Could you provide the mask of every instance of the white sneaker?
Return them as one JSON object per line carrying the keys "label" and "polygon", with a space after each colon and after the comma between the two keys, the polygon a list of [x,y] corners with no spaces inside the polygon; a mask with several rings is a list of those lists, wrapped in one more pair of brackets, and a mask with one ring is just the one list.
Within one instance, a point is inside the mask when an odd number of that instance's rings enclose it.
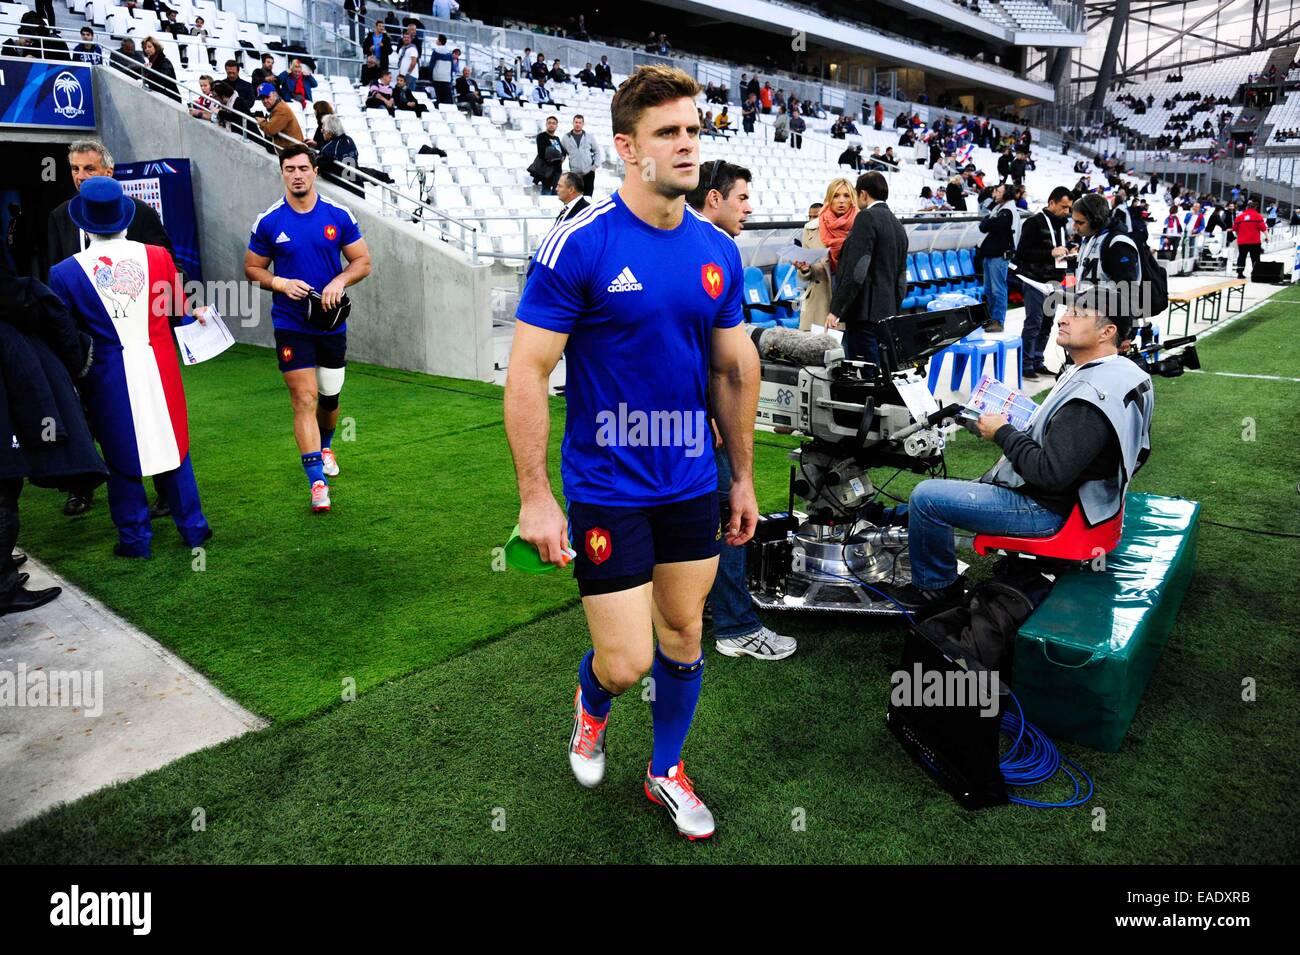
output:
{"label": "white sneaker", "polygon": [[326,448],[321,451],[324,475],[331,477],[338,476],[340,471],[336,458],[332,449]]}
{"label": "white sneaker", "polygon": [[644,785],[645,793],[651,801],[667,809],[680,834],[693,841],[711,837],[716,829],[713,815],[695,793],[693,783],[684,772],[684,762],[680,761],[677,765],[669,769],[667,776],[659,777],[652,775],[648,765]]}
{"label": "white sneaker", "polygon": [[315,513],[325,512],[331,509],[328,487],[323,481],[317,481],[311,485],[311,510]]}
{"label": "white sneaker", "polygon": [[608,716],[602,720],[596,718],[586,711],[582,704],[580,686],[575,695],[574,710],[574,723],[569,744],[569,758],[572,771],[580,784],[587,788],[593,788],[603,780],[606,766],[605,738]]}
{"label": "white sneaker", "polygon": [[715,645],[719,653],[731,657],[746,655],[763,660],[782,660],[793,654],[797,649],[797,641],[793,638],[778,634],[766,627],[762,627],[759,631],[752,634],[729,638],[718,638]]}

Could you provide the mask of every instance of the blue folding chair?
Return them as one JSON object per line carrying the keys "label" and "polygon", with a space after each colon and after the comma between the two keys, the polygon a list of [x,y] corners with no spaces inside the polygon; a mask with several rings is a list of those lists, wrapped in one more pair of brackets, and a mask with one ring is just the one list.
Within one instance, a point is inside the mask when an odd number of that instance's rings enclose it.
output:
{"label": "blue folding chair", "polygon": [[933,251],[929,253],[932,271],[939,286],[941,294],[958,292],[962,291],[960,279],[956,276],[949,273],[944,255],[939,251]]}
{"label": "blue folding chair", "polygon": [[914,266],[914,256],[910,254],[905,257],[905,273],[907,285],[907,293],[901,304],[901,308],[904,312],[920,308],[920,288]]}
{"label": "blue folding chair", "polygon": [[921,294],[918,299],[922,305],[927,305],[941,291],[935,284],[935,278],[928,253],[918,252],[915,257],[915,266],[918,279],[921,283]]}
{"label": "blue folding chair", "polygon": [[796,270],[792,263],[784,262],[776,264],[773,274],[775,289],[774,305],[786,307],[786,314],[777,316],[777,321],[783,326],[795,328],[799,326],[799,315],[802,297]]}
{"label": "blue folding chair", "polygon": [[771,328],[777,324],[776,316],[777,308],[771,302],[766,280],[761,269],[751,266],[744,269],[745,288],[742,305],[745,321],[758,328]]}
{"label": "blue folding chair", "polygon": [[967,281],[972,295],[980,301],[984,301],[984,290],[982,281],[975,268],[973,250],[965,248],[958,251],[958,256],[963,276]]}

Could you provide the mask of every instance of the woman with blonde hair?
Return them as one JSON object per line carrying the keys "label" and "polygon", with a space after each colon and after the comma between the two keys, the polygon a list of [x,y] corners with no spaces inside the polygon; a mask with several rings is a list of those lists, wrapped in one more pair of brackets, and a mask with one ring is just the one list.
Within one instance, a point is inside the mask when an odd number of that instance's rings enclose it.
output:
{"label": "woman with blonde hair", "polygon": [[794,264],[805,284],[800,313],[800,330],[809,331],[813,324],[824,325],[830,306],[832,284],[843,244],[852,228],[858,212],[854,185],[846,178],[837,178],[828,185],[820,214],[805,226],[802,240],[804,249],[827,249],[828,255],[813,264],[797,260]]}

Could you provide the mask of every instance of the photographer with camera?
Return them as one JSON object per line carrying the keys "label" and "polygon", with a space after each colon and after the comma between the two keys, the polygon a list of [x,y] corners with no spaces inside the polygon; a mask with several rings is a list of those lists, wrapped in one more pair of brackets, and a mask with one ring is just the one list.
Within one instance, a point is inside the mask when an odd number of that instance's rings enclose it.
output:
{"label": "photographer with camera", "polygon": [[997,444],[1004,454],[977,482],[943,479],[922,481],[898,513],[906,516],[912,583],[884,588],[907,611],[928,616],[958,604],[964,596],[964,584],[958,575],[953,528],[958,527],[978,533],[1023,536],[1049,536],[1059,531],[1076,505],[1090,527],[1109,520],[1121,510],[1128,481],[1149,456],[1154,393],[1149,375],[1136,363],[1122,358],[1118,347],[1131,336],[1129,320],[1113,287],[1092,286],[1074,298],[1058,322],[1057,342],[1072,359],[1023,432],[1015,429],[1003,415],[983,413],[977,423],[979,437]]}

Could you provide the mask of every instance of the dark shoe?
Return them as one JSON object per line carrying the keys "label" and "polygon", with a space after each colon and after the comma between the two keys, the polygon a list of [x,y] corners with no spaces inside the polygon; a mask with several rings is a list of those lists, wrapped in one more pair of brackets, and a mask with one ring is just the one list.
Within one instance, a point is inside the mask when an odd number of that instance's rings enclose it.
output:
{"label": "dark shoe", "polygon": [[136,549],[130,548],[120,542],[114,545],[113,552],[115,556],[129,558],[151,559],[151,550],[140,551]]}
{"label": "dark shoe", "polygon": [[910,583],[905,585],[881,585],[880,589],[895,601],[909,613],[918,618],[927,617],[959,605],[964,597],[965,593],[964,581],[959,577],[954,583],[940,590],[923,590]]}
{"label": "dark shoe", "polygon": [[82,495],[75,492],[69,492],[63,510],[64,515],[69,516],[77,516],[83,514],[89,510],[93,502],[93,492],[90,494]]}
{"label": "dark shoe", "polygon": [[27,583],[30,578],[30,574],[24,572],[17,575],[17,587],[21,588]]}
{"label": "dark shoe", "polygon": [[12,552],[12,556],[11,558],[15,567],[21,566],[27,562],[28,556],[25,552],[16,549]]}
{"label": "dark shoe", "polygon": [[149,512],[151,520],[170,516],[172,512],[169,503],[164,499],[158,497],[151,506]]}
{"label": "dark shoe", "polygon": [[53,587],[36,591],[29,591],[19,587],[9,595],[7,599],[0,603],[0,615],[22,612],[37,608],[52,601],[61,594],[61,587]]}

